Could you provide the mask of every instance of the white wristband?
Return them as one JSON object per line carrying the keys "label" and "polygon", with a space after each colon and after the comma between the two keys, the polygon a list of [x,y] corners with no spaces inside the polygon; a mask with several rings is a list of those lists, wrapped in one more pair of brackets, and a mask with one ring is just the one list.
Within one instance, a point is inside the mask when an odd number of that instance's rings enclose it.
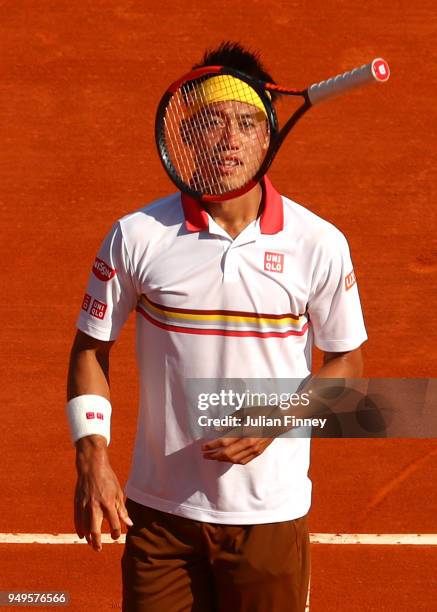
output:
{"label": "white wristband", "polygon": [[110,424],[112,408],[110,402],[104,397],[97,395],[88,394],[75,397],[68,402],[66,407],[72,439],[74,444],[80,438],[91,435],[100,435],[105,437],[109,446],[110,440]]}

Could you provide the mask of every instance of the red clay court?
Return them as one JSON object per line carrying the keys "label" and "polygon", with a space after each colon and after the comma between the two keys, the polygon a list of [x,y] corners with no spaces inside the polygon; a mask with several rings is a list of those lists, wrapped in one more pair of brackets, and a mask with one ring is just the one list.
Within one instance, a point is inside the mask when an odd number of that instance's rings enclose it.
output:
{"label": "red clay court", "polygon": [[[153,139],[154,114],[161,95],[170,82],[188,70],[206,48],[233,38],[261,51],[264,62],[281,84],[302,87],[380,56],[388,60],[393,75],[387,85],[364,88],[313,109],[291,134],[268,174],[278,190],[337,225],[349,238],[369,336],[365,347],[366,377],[431,377],[436,374],[435,301],[437,291],[436,170],[432,154],[436,137],[436,35],[435,4],[428,0],[413,5],[405,0],[383,4],[372,0],[359,9],[355,2],[222,1],[217,7],[205,2],[110,0],[89,2],[4,0],[1,4],[2,77],[1,252],[3,293],[1,418],[0,590],[69,591],[72,611],[121,609],[119,558],[123,547],[107,544],[99,556],[83,545],[17,542],[23,535],[73,533],[74,450],[70,442],[64,413],[66,368],[76,320],[94,254],[115,219],[174,189],[160,166]],[[313,443],[311,471],[314,489],[310,526],[312,534],[370,534],[373,543],[313,543],[310,612],[425,611],[436,609],[437,449],[435,440],[394,439],[390,440],[317,440]],[[114,350],[111,376],[114,408],[111,460],[121,481],[127,478],[135,426],[137,392],[132,317]],[[413,534],[400,544],[374,534]],[[329,538],[315,535],[314,542]]]}

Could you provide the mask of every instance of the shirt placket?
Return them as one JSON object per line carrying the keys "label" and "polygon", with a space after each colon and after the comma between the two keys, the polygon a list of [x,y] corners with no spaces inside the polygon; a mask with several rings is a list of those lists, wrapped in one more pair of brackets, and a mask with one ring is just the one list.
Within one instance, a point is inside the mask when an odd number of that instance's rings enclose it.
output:
{"label": "shirt placket", "polygon": [[241,254],[241,248],[245,245],[255,241],[259,231],[259,222],[257,221],[250,224],[233,240],[226,231],[210,218],[209,227],[210,233],[219,236],[222,244],[223,252],[222,262],[223,278],[223,283],[235,283],[239,281],[239,274]]}

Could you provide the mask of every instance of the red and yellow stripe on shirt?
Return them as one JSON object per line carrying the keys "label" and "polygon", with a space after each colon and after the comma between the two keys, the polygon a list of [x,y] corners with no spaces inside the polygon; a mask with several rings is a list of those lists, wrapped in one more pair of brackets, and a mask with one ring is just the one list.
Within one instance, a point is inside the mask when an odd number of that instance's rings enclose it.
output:
{"label": "red and yellow stripe on shirt", "polygon": [[225,310],[193,310],[163,306],[153,302],[143,294],[137,306],[137,312],[153,325],[165,330],[180,333],[207,335],[237,336],[266,338],[275,337],[301,336],[305,334],[308,328],[308,319],[305,315],[285,314],[263,314]]}

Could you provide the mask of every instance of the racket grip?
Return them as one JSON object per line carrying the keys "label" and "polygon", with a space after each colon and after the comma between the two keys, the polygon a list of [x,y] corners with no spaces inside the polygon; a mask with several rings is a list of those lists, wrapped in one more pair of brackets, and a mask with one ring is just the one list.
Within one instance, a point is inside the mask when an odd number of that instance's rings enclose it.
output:
{"label": "racket grip", "polygon": [[381,58],[376,58],[371,62],[360,67],[320,82],[312,84],[307,90],[309,99],[312,105],[314,105],[326,99],[343,93],[349,90],[375,81],[379,82],[383,82],[387,81],[390,75],[390,70],[387,62]]}

